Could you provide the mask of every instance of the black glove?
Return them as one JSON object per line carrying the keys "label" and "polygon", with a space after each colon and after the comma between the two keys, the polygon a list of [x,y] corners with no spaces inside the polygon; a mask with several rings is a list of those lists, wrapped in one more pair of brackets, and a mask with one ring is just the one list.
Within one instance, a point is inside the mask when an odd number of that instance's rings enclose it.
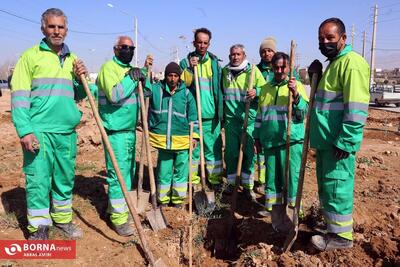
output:
{"label": "black glove", "polygon": [[335,146],[333,146],[333,150],[334,156],[337,160],[345,159],[349,157],[349,152],[343,150]]}
{"label": "black glove", "polygon": [[137,81],[145,82],[144,81],[146,80],[146,76],[144,75],[140,69],[141,68],[134,67],[136,68],[132,68],[129,72],[129,76],[130,76],[132,80]]}

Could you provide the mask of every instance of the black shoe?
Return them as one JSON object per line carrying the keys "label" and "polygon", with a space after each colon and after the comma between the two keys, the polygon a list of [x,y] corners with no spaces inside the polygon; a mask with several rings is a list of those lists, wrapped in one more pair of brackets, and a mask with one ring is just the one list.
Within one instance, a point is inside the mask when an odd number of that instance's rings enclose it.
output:
{"label": "black shoe", "polygon": [[259,184],[258,186],[254,187],[254,191],[259,194],[264,195],[265,195],[265,184]]}
{"label": "black shoe", "polygon": [[117,225],[113,224],[112,227],[120,236],[124,236],[125,237],[130,236],[134,234],[134,230],[133,229],[129,224],[127,221],[126,223],[119,225]]}
{"label": "black shoe", "polygon": [[271,212],[267,210],[262,210],[258,212],[257,211],[257,215],[261,217],[269,217],[271,216]]}
{"label": "black shoe", "polygon": [[256,197],[256,196],[253,190],[247,189],[243,189],[243,193],[246,199],[247,199],[252,202],[257,202]]}
{"label": "black shoe", "polygon": [[62,230],[67,236],[68,238],[73,239],[78,239],[82,238],[83,234],[82,230],[77,226],[71,222],[69,223],[55,223],[54,225],[58,228]]}
{"label": "black shoe", "polygon": [[312,236],[311,241],[313,247],[320,251],[328,251],[332,250],[341,249],[352,248],[353,246],[353,241],[341,237],[335,234],[327,233],[329,234],[323,235],[316,235]]}
{"label": "black shoe", "polygon": [[173,207],[178,209],[182,209],[182,204],[173,204]]}
{"label": "black shoe", "polygon": [[232,195],[233,191],[234,191],[235,187],[234,185],[229,184],[226,188],[224,192],[223,193],[227,195]]}
{"label": "black shoe", "polygon": [[28,240],[48,240],[49,238],[49,226],[45,225],[39,225],[37,231],[33,233],[32,232],[28,238]]}
{"label": "black shoe", "polygon": [[221,192],[223,188],[222,184],[214,184],[211,186],[213,191],[217,192]]}

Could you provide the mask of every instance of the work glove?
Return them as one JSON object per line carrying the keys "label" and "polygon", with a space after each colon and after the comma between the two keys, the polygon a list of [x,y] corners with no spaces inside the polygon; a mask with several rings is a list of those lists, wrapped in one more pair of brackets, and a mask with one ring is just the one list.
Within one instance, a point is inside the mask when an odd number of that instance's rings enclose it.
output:
{"label": "work glove", "polygon": [[129,72],[129,76],[130,76],[132,80],[137,81],[145,82],[144,81],[146,80],[146,76],[144,75],[140,69],[141,68],[134,67],[136,68],[132,68]]}
{"label": "work glove", "polygon": [[338,160],[340,160],[345,159],[349,157],[349,152],[343,150],[335,146],[333,146],[333,151],[334,157]]}

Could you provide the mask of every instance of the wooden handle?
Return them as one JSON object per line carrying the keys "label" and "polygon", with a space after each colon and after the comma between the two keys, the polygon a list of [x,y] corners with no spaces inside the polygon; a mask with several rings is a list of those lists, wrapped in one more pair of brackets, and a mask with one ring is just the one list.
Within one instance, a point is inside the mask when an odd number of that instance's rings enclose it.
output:
{"label": "wooden handle", "polygon": [[202,114],[201,99],[200,92],[199,79],[198,75],[197,66],[195,66],[194,69],[195,86],[196,90],[196,100],[197,104],[198,122],[199,127],[200,143],[200,169],[201,173],[200,178],[201,176],[201,182],[203,190],[206,190],[205,172],[205,168],[204,147],[203,135],[202,120]]}
{"label": "wooden handle", "polygon": [[[285,171],[285,183],[283,188],[283,192],[284,204],[287,205],[287,199],[288,187],[290,175],[290,144],[291,132],[292,110],[292,94],[290,90],[287,91],[289,91],[288,95],[287,116],[287,121],[286,146]],[[293,77],[294,72],[295,56],[295,45],[296,47],[294,40],[291,41],[290,60],[290,70],[289,79]]]}
{"label": "wooden handle", "polygon": [[[232,214],[236,208],[236,204],[237,192],[240,182],[241,172],[245,146],[246,146],[247,136],[247,131],[248,121],[250,106],[250,100],[246,100],[245,113],[244,121],[243,126],[243,130],[242,130],[240,146],[238,159],[236,176],[235,181],[235,188],[232,195],[231,210]],[[252,89],[253,89],[254,78],[255,74],[255,67],[256,66],[252,65],[251,68],[250,78],[248,84],[248,91]]]}
{"label": "wooden handle", "polygon": [[133,218],[136,228],[138,232],[141,243],[147,259],[153,267],[155,264],[154,256],[149,248],[147,240],[144,235],[144,231],[141,224],[140,219],[128,194],[125,183],[123,179],[122,175],[113,150],[109,141],[108,137],[104,128],[94,100],[91,94],[86,78],[83,73],[80,77],[85,91],[88,97],[90,105],[98,127],[100,131],[103,141],[107,150],[109,154],[115,171],[123,193],[126,203],[127,201],[128,208]]}
{"label": "wooden handle", "polygon": [[148,165],[149,178],[150,182],[151,198],[153,209],[157,209],[156,190],[155,180],[154,176],[153,167],[151,156],[151,148],[149,140],[149,135],[148,124],[146,108],[143,91],[142,83],[140,81],[138,84],[138,90],[140,101],[143,129],[144,139],[146,147],[146,150]]}
{"label": "wooden handle", "polygon": [[192,238],[193,240],[192,233],[192,184],[192,174],[191,170],[192,158],[193,150],[192,146],[193,138],[193,122],[190,122],[190,126],[189,145],[189,217],[190,215],[189,224],[189,242],[188,240],[189,246],[189,266],[192,266]]}

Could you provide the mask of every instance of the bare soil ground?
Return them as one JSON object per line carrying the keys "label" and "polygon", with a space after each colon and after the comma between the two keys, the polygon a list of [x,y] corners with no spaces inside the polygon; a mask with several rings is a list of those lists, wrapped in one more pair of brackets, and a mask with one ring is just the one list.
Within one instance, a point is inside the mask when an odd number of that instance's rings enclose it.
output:
{"label": "bare soil ground", "polygon": [[[370,110],[361,151],[357,155],[354,214],[354,248],[343,251],[316,253],[307,245],[320,218],[318,212],[318,197],[316,189],[315,160],[312,152],[307,165],[303,204],[306,216],[300,227],[298,239],[289,253],[281,255],[279,250],[285,238],[274,234],[269,218],[257,218],[258,207],[239,197],[234,230],[238,243],[238,249],[233,257],[222,259],[216,259],[214,238],[226,225],[219,222],[215,215],[194,216],[194,265],[200,266],[400,266],[400,136],[397,132],[400,120],[400,114],[379,110]],[[2,266],[111,266],[140,266],[145,265],[144,255],[137,237],[124,238],[117,235],[109,226],[109,222],[105,211],[107,204],[107,189],[103,150],[99,133],[96,127],[87,103],[80,103],[84,115],[78,130],[79,138],[73,206],[74,212],[74,222],[84,230],[84,238],[77,242],[77,258],[73,260],[26,260],[12,261],[0,260]],[[24,184],[24,176],[21,171],[22,157],[19,141],[11,121],[9,92],[5,92],[0,99],[0,199],[0,240],[23,239],[27,237],[26,228],[26,206]],[[166,218],[170,225],[167,229],[154,233],[143,215],[142,220],[149,243],[156,256],[161,258],[170,266],[186,266],[188,262],[188,214],[187,209],[178,210],[172,207],[164,209]],[[51,236],[55,239],[65,238],[56,229],[52,229]],[[138,132],[137,159],[139,161],[141,132]],[[153,156],[155,164],[156,152]],[[143,187],[148,188],[147,182]]]}

